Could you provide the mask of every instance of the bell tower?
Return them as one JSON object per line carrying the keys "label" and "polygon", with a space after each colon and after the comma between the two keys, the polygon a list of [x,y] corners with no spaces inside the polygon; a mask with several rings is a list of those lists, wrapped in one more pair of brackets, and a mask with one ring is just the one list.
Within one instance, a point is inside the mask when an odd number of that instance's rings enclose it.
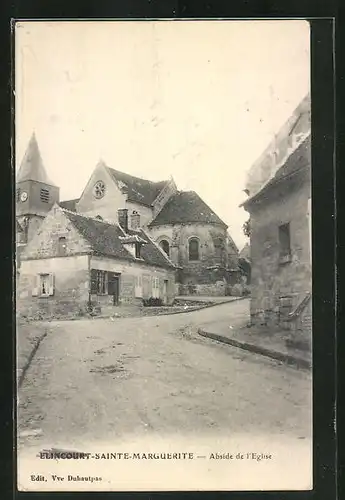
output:
{"label": "bell tower", "polygon": [[59,189],[48,177],[44,166],[42,160],[35,134],[33,133],[16,177],[16,218],[20,225],[23,231],[21,238],[23,243],[28,242],[37,231],[42,221],[55,202],[59,202]]}

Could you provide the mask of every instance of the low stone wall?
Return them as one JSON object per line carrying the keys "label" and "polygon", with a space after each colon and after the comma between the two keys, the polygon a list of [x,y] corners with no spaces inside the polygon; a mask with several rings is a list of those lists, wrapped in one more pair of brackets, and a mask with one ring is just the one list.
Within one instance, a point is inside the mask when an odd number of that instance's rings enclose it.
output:
{"label": "low stone wall", "polygon": [[219,282],[215,284],[197,284],[187,285],[179,284],[179,290],[178,294],[184,296],[188,295],[195,296],[226,296],[226,286],[224,282]]}

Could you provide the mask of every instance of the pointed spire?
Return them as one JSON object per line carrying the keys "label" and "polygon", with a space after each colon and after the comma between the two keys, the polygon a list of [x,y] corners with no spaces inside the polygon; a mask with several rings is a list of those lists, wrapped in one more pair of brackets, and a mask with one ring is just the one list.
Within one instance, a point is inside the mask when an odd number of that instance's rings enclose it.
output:
{"label": "pointed spire", "polygon": [[31,180],[36,181],[55,186],[55,184],[51,181],[47,175],[41,156],[36,138],[35,133],[33,133],[30,140],[23,159],[16,177],[16,182],[20,182],[26,180]]}

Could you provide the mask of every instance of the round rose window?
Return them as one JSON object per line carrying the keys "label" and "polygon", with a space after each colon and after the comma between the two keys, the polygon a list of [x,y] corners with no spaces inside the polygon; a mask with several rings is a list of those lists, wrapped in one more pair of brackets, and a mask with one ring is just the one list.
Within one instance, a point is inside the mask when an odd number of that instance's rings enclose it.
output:
{"label": "round rose window", "polygon": [[102,198],[104,196],[105,192],[105,185],[103,181],[99,181],[95,184],[94,189],[94,196],[98,199]]}

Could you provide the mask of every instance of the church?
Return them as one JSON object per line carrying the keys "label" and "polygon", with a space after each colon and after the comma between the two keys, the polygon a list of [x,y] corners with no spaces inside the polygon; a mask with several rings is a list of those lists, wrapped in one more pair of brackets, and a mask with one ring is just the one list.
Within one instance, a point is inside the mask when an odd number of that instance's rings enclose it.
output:
{"label": "church", "polygon": [[[43,163],[37,140],[33,133],[16,177],[17,286],[20,299],[32,303],[31,297],[42,296],[42,282],[45,288],[43,295],[58,297],[59,293],[68,302],[71,297],[77,302],[94,299],[106,305],[116,304],[137,299],[161,298],[164,303],[171,303],[175,295],[225,295],[230,285],[238,280],[238,250],[227,230],[227,226],[195,191],[179,191],[173,178],[156,182],[136,177],[111,168],[103,160],[98,163],[79,198],[60,202],[59,188],[49,178]],[[71,286],[55,277],[55,285],[51,282],[53,274],[49,270],[49,265],[60,273],[66,272],[73,282]],[[76,278],[79,272],[81,281]]]}

